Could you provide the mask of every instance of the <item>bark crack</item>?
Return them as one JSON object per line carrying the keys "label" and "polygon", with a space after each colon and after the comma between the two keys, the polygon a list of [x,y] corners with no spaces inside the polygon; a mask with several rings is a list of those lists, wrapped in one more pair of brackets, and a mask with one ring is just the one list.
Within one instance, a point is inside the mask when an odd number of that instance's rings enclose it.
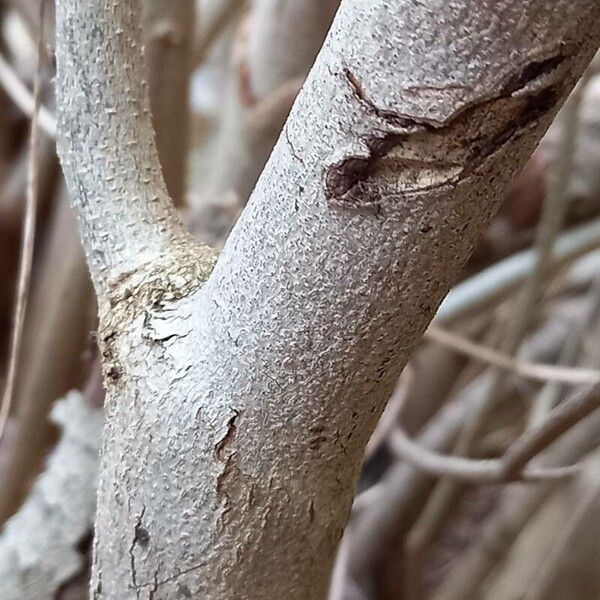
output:
{"label": "bark crack", "polygon": [[402,115],[395,111],[384,109],[380,107],[368,97],[361,82],[351,70],[346,67],[343,71],[346,79],[355,97],[374,114],[381,119],[389,123],[406,130],[417,129],[435,129],[432,125],[424,121]]}
{"label": "bark crack", "polygon": [[141,547],[146,548],[150,539],[148,533],[142,526],[143,518],[147,507],[143,505],[141,513],[138,515],[136,523],[134,527],[134,533],[132,541],[129,547],[130,564],[130,568],[133,587],[137,590],[144,586],[137,585],[137,573],[135,563],[135,558],[134,549],[138,543]]}
{"label": "bark crack", "polygon": [[[354,152],[326,167],[324,180],[325,196],[329,206],[366,214],[381,215],[386,202],[392,210],[400,199],[456,184],[476,172],[486,160],[525,132],[531,124],[536,122],[554,108],[561,95],[555,84],[556,71],[567,58],[561,54],[546,59],[531,62],[506,82],[494,98],[485,98],[464,107],[445,122],[436,125],[380,107],[368,97],[360,80],[350,69],[344,68],[344,76],[355,98],[382,122],[384,130],[373,127],[373,133],[360,140],[366,151],[360,154]],[[496,111],[498,115],[486,123],[482,117],[488,112]],[[482,134],[477,131],[483,121],[484,126]],[[451,153],[450,149],[458,143],[459,147]]]}
{"label": "bark crack", "polygon": [[234,413],[227,422],[227,428],[223,437],[214,445],[214,453],[217,460],[224,461],[223,452],[228,445],[234,441],[237,433],[236,422],[240,412],[235,409],[231,409]]}
{"label": "bark crack", "polygon": [[296,151],[294,146],[291,141],[287,125],[284,129],[284,133],[287,144],[293,157],[306,169],[306,164],[300,155]]}

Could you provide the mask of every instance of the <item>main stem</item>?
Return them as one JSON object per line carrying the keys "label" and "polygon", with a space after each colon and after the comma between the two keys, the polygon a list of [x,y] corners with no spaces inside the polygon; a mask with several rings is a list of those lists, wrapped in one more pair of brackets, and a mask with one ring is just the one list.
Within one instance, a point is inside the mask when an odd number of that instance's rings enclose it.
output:
{"label": "main stem", "polygon": [[99,338],[104,358],[107,415],[96,526],[93,587],[95,600],[199,598],[206,600],[320,600],[325,597],[331,563],[349,511],[365,445],[399,373],[451,285],[516,170],[522,166],[600,42],[600,7],[595,0],[506,0],[494,3],[344,0],[330,34],[250,200],[207,283],[203,284],[212,265],[210,254],[186,241],[160,179],[142,76],[138,1],[59,0],[57,45],[61,154],[82,223],[83,237],[102,306]]}

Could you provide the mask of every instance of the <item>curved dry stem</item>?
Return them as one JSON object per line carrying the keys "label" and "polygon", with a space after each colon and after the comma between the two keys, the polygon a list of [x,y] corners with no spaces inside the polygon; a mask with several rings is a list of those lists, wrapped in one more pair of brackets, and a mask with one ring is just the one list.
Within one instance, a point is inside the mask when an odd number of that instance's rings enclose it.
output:
{"label": "curved dry stem", "polygon": [[578,392],[551,412],[546,420],[538,428],[525,432],[507,451],[501,459],[476,460],[455,456],[439,454],[413,441],[400,426],[395,430],[390,439],[391,446],[401,458],[433,475],[445,476],[464,481],[483,483],[502,482],[510,482],[520,478],[526,481],[552,480],[570,476],[579,470],[577,466],[551,468],[527,466],[529,462],[572,427],[600,407],[600,383],[585,390]]}
{"label": "curved dry stem", "polygon": [[582,391],[576,393],[549,413],[546,419],[536,428],[526,432],[509,448],[501,460],[505,476],[510,479],[516,476],[526,464],[572,427],[600,407],[600,385],[597,384]]}
{"label": "curved dry stem", "polygon": [[509,482],[517,479],[527,482],[562,480],[576,474],[579,470],[578,466],[558,467],[554,468],[548,467],[539,468],[534,466],[526,468],[517,476],[507,474],[502,459],[478,460],[465,458],[458,456],[438,454],[420,445],[409,438],[402,429],[398,428],[390,438],[391,445],[400,458],[407,461],[416,467],[434,476],[451,478],[459,481],[475,483],[490,483]]}
{"label": "curved dry stem", "polygon": [[[531,248],[520,252],[498,263],[462,282],[453,288],[440,306],[435,319],[437,323],[448,324],[483,311],[508,297],[530,274],[535,264],[535,250]],[[567,231],[558,238],[555,245],[552,266],[557,269],[600,247],[600,218]]]}
{"label": "curved dry stem", "polygon": [[[600,316],[600,275],[598,275],[592,283],[589,293],[589,302],[580,321],[571,329],[560,354],[558,364],[565,366],[575,365],[581,353],[584,339],[591,326],[597,332],[599,324],[598,320]],[[559,401],[565,392],[565,385],[556,382],[552,383],[548,382],[535,397],[529,419],[532,427],[544,421],[550,411]]]}
{"label": "curved dry stem", "polygon": [[600,381],[600,370],[533,363],[509,355],[473,341],[460,334],[446,330],[432,323],[425,334],[426,339],[469,356],[475,360],[509,371],[516,375],[544,382],[552,382],[575,385],[595,384]]}

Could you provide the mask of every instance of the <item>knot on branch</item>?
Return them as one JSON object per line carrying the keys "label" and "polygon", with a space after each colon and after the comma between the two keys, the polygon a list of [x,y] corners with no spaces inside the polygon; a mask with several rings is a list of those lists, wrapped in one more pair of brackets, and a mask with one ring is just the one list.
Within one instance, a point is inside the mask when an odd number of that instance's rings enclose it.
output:
{"label": "knot on branch", "polygon": [[125,273],[108,282],[106,296],[99,306],[99,318],[98,341],[103,360],[105,384],[120,382],[123,371],[116,347],[118,339],[127,333],[129,326],[137,316],[163,310],[167,305],[187,297],[198,289],[208,278],[214,267],[218,255],[217,251],[207,246],[201,245],[186,235],[166,253],[133,272]]}

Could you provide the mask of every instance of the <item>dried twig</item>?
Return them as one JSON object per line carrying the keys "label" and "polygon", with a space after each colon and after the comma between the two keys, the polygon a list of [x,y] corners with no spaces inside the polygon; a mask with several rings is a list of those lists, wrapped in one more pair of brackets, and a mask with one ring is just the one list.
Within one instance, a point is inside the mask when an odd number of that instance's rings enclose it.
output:
{"label": "dried twig", "polygon": [[[465,280],[453,288],[441,305],[436,315],[436,322],[445,324],[457,321],[482,312],[508,297],[530,274],[536,262],[536,251],[531,248],[496,263],[485,270]],[[568,230],[557,239],[553,254],[552,268],[557,269],[600,247],[600,218]]]}
{"label": "dried twig", "polygon": [[578,466],[554,468],[527,466],[531,460],[577,423],[600,407],[600,383],[578,392],[550,413],[546,421],[537,429],[528,431],[510,447],[502,458],[489,460],[475,460],[457,456],[443,455],[415,443],[399,426],[391,437],[392,447],[402,459],[407,461],[431,474],[469,482],[486,483],[510,482],[520,478],[527,481],[551,480],[571,476],[578,470]]}
{"label": "dried twig", "polygon": [[35,110],[38,114],[37,118],[39,126],[49,137],[56,138],[56,119],[49,110],[40,103],[36,110],[35,91],[33,95],[11,66],[1,54],[0,56],[0,85],[6,93],[23,112],[27,116],[33,118]]}
{"label": "dried twig", "polygon": [[505,476],[511,480],[529,461],[552,443],[569,429],[600,407],[600,385],[597,384],[582,391],[576,393],[549,413],[545,421],[538,427],[527,432],[510,447],[501,460]]}
{"label": "dried twig", "polygon": [[45,0],[40,0],[40,30],[38,42],[38,67],[36,72],[34,90],[34,108],[31,122],[30,153],[28,173],[26,210],[23,222],[21,245],[21,253],[13,327],[11,337],[7,374],[0,409],[0,439],[4,431],[12,403],[14,393],[18,363],[23,334],[25,315],[29,293],[34,244],[38,196],[39,157],[38,148],[38,120],[41,101],[41,85],[43,61],[43,43],[44,34],[43,29],[45,6]]}
{"label": "dried twig", "polygon": [[208,53],[217,39],[234,20],[241,15],[248,5],[247,0],[221,0],[220,5],[217,10],[217,14],[213,16],[197,35],[197,41],[195,47],[193,61],[195,66],[200,66],[206,59]]}
{"label": "dried twig", "polygon": [[552,382],[575,385],[584,384],[594,384],[600,381],[600,370],[533,363],[514,357],[477,343],[457,333],[449,331],[433,324],[431,324],[424,337],[429,340],[467,355],[476,360],[507,370],[524,377],[545,382]]}
{"label": "dried twig", "polygon": [[43,456],[47,454],[50,444],[55,441],[56,432],[48,418],[48,413],[56,398],[67,389],[78,386],[86,366],[81,356],[89,342],[89,331],[95,328],[93,319],[94,309],[91,284],[76,226],[75,217],[69,206],[66,189],[61,186],[56,196],[54,209],[45,225],[45,240],[36,259],[37,274],[31,290],[21,355],[27,356],[27,368],[19,375],[13,402],[18,404],[18,415],[13,443],[7,450],[6,457],[10,466],[0,486],[0,523],[16,510],[23,500],[34,474],[39,471]]}
{"label": "dried twig", "polygon": [[[508,478],[505,472],[503,461],[499,459],[482,460],[470,459],[452,455],[443,455],[429,450],[410,439],[402,429],[398,428],[391,437],[391,445],[400,458],[409,462],[414,466],[432,475],[451,478],[455,480],[480,484],[505,482],[514,481],[514,477]],[[577,467],[542,468],[532,467],[522,470],[519,480],[534,482],[540,481],[560,480],[573,475],[578,471]]]}
{"label": "dried twig", "polygon": [[[590,327],[596,325],[600,316],[600,276],[597,276],[593,282],[589,295],[589,303],[580,321],[571,330],[562,349],[558,364],[566,366],[574,365],[581,353],[583,339]],[[544,421],[549,412],[558,402],[564,393],[564,385],[558,382],[548,382],[537,395],[533,404],[530,416],[530,425],[534,426]]]}

